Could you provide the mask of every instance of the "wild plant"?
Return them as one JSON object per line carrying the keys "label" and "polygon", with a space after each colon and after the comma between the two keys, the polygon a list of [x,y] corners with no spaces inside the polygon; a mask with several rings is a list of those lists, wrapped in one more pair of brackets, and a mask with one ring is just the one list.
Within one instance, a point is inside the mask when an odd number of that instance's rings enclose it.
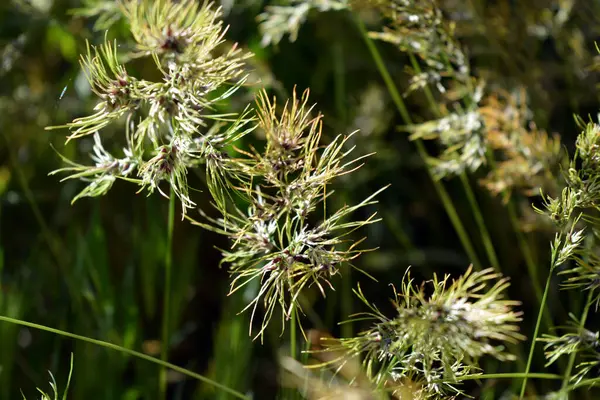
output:
{"label": "wild plant", "polygon": [[[321,136],[321,116],[310,117],[312,107],[308,106],[308,91],[299,99],[294,95],[284,108],[280,116],[276,115],[276,104],[263,92],[258,97],[258,128],[263,131],[267,142],[263,152],[246,153],[246,158],[238,160],[241,181],[245,181],[244,195],[250,204],[246,213],[238,208],[219,219],[206,217],[211,224],[193,222],[229,237],[233,248],[223,252],[223,263],[229,264],[233,279],[230,293],[237,291],[256,279],[260,281],[260,288],[257,295],[244,309],[252,309],[253,318],[259,304],[264,304],[265,314],[258,335],[262,337],[277,305],[281,308],[283,322],[295,316],[293,324],[298,322],[299,297],[305,287],[316,286],[324,297],[328,288],[333,289],[329,279],[340,272],[340,266],[350,263],[364,251],[358,248],[360,241],[352,240],[349,234],[363,226],[378,221],[373,214],[364,220],[348,218],[358,209],[375,204],[375,193],[356,205],[346,205],[334,212],[328,213],[325,204],[328,197],[335,192],[326,189],[335,178],[350,173],[361,165],[357,162],[363,157],[348,158],[354,148],[343,149],[350,136],[339,136],[323,148],[319,145]],[[323,207],[322,221],[315,222],[314,214],[319,215],[319,207]]]}
{"label": "wild plant", "polygon": [[[431,84],[452,104],[459,104],[464,98],[465,104],[454,110],[450,109],[446,116],[441,112],[440,118],[420,124],[410,124],[411,139],[437,139],[442,143],[444,150],[438,159],[428,157],[427,161],[432,163],[434,174],[438,178],[466,171],[476,171],[485,161],[486,141],[482,131],[483,125],[477,112],[477,104],[482,98],[482,87],[471,76],[468,60],[461,48],[452,35],[451,28],[448,24],[435,0],[427,0],[422,2],[408,1],[381,1],[375,0],[363,2],[325,2],[320,11],[347,9],[371,9],[379,13],[385,27],[384,32],[371,32],[369,37],[393,44],[401,51],[417,55],[428,70],[423,71],[415,58],[409,71],[413,75],[406,95],[413,91]],[[267,8],[261,16],[264,43],[278,43],[283,37],[281,30],[284,26],[288,28],[292,42],[297,36],[298,24],[285,24],[280,21],[280,15],[285,13],[294,14],[307,14],[310,2],[303,5],[292,4],[288,6]],[[447,106],[440,104],[440,111]]]}
{"label": "wild plant", "polygon": [[[294,330],[300,319],[300,297],[306,288],[314,285],[324,297],[331,286],[330,279],[361,254],[360,241],[349,235],[361,227],[378,221],[374,213],[364,219],[349,217],[357,210],[374,205],[377,191],[357,204],[330,210],[325,204],[334,191],[327,188],[334,180],[357,169],[365,155],[351,158],[354,148],[346,145],[351,135],[339,135],[324,147],[321,142],[322,117],[314,112],[306,90],[300,99],[295,93],[279,114],[276,101],[263,92],[257,96],[256,112],[249,106],[240,113],[215,113],[214,108],[241,88],[246,78],[243,62],[250,56],[235,45],[219,54],[215,50],[224,43],[220,10],[209,4],[199,5],[193,1],[175,2],[166,0],[158,2],[123,1],[119,9],[130,24],[135,45],[128,58],[151,57],[161,78],[158,82],[132,76],[120,58],[117,43],[108,41],[98,47],[90,46],[81,62],[93,92],[99,99],[94,114],[78,118],[60,128],[70,129],[67,142],[93,135],[94,142],[91,167],[62,158],[69,165],[52,173],[70,173],[65,179],[81,179],[88,184],[74,199],[105,195],[117,179],[135,183],[150,194],[156,191],[172,200],[178,197],[184,216],[198,225],[225,235],[231,240],[231,248],[223,251],[223,263],[228,264],[232,280],[230,294],[256,281],[261,282],[258,292],[243,310],[252,309],[251,326],[259,305],[264,316],[255,337],[262,337],[277,307],[281,309],[282,321],[290,320]],[[187,214],[196,207],[187,179],[189,171],[204,167],[206,184],[220,218],[210,217],[208,211],[199,210],[205,220],[197,221]],[[123,120],[124,146],[121,156],[114,156],[106,150],[101,136],[102,130]],[[235,144],[256,128],[267,138],[264,149],[239,150]],[[170,277],[167,271],[167,288]]]}
{"label": "wild plant", "polygon": [[[577,138],[575,153],[569,163],[569,168],[564,174],[565,186],[557,196],[544,195],[544,209],[538,211],[545,214],[554,222],[556,229],[555,239],[552,244],[552,253],[549,278],[558,266],[566,265],[558,274],[567,277],[562,284],[563,288],[569,290],[575,289],[587,292],[584,308],[580,317],[571,315],[572,320],[569,326],[559,330],[566,332],[561,336],[545,334],[538,338],[539,320],[534,333],[534,339],[543,342],[548,365],[555,363],[562,356],[568,356],[568,363],[564,374],[560,394],[567,397],[569,392],[581,386],[593,385],[595,381],[591,379],[582,382],[583,378],[596,368],[598,355],[597,344],[594,338],[598,334],[584,328],[590,311],[598,301],[597,286],[597,276],[598,270],[596,248],[598,219],[595,214],[597,207],[597,182],[599,178],[597,172],[596,150],[600,136],[600,129],[596,122],[586,122],[578,117],[578,124],[582,131]],[[529,370],[533,349],[533,345],[527,368]],[[550,283],[548,279],[545,290],[547,294]],[[524,393],[524,387],[521,391],[521,398]]]}
{"label": "wild plant", "polygon": [[[73,369],[73,355],[71,355],[71,360],[68,378],[64,388],[62,396],[59,395],[59,391],[58,386],[54,377],[52,373],[48,372],[50,376],[50,386],[52,390],[50,394],[46,392],[41,389],[37,389],[40,394],[40,400],[67,400],[67,396],[69,388],[71,381]],[[23,393],[23,400],[27,400],[27,398]]]}
{"label": "wild plant", "polygon": [[[355,20],[404,124],[399,130],[410,135],[473,266],[452,281],[450,274],[417,284],[407,272],[397,289],[392,285],[392,314],[379,310],[358,287],[354,292],[367,311],[349,316],[353,325],[366,324],[368,329],[338,339],[313,337],[323,348],[303,354],[320,360],[314,367],[323,368],[338,385],[331,385],[298,367],[296,328],[302,330],[306,300],[313,292],[325,297],[336,289],[337,276],[347,274],[361,254],[373,249],[364,248],[361,229],[380,221],[376,209],[379,188],[355,203],[336,202],[336,185],[367,162],[369,155],[355,145],[356,132],[325,137],[322,117],[309,97],[309,91],[293,92],[283,104],[265,90],[250,86],[248,66],[252,53],[228,42],[220,7],[191,0],[123,0],[113,4],[91,1],[76,13],[87,16],[98,15],[97,28],[106,29],[123,19],[130,26],[131,44],[107,39],[98,46],[88,44],[80,64],[98,101],[92,113],[55,128],[69,129],[67,141],[92,142],[89,165],[60,156],[67,166],[52,172],[85,182],[85,186],[72,200],[105,195],[119,179],[138,185],[139,192],[158,193],[169,199],[169,223],[166,261],[161,361],[142,356],[167,368],[175,368],[166,362],[169,342],[169,296],[175,200],[179,202],[182,219],[226,237],[228,245],[219,252],[231,278],[228,294],[251,293],[239,311],[249,312],[249,336],[264,340],[273,321],[281,319],[281,334],[289,325],[291,358],[282,358],[282,365],[292,376],[296,386],[312,383],[309,396],[320,397],[348,394],[348,387],[365,396],[391,396],[395,398],[449,398],[465,395],[460,382],[486,377],[487,360],[524,361],[518,324],[522,318],[519,301],[507,299],[508,284],[467,175],[487,169],[481,183],[491,194],[502,196],[526,261],[540,308],[524,373],[500,377],[523,379],[520,397],[524,397],[528,377],[557,378],[548,374],[530,373],[536,341],[544,342],[549,365],[568,355],[560,394],[594,384],[599,355],[598,332],[584,328],[589,311],[598,303],[598,255],[596,251],[599,125],[580,121],[584,133],[578,136],[576,153],[561,177],[560,170],[568,163],[559,137],[536,128],[524,92],[486,81],[470,68],[470,56],[456,36],[455,26],[436,0],[309,1],[267,6],[259,18],[263,45],[276,45],[287,34],[296,41],[301,26],[313,12],[342,11]],[[542,294],[530,249],[522,235],[514,202],[535,196],[543,190],[544,211],[555,226],[548,280]],[[589,295],[583,312],[563,336],[539,335],[553,274],[559,269],[566,289],[586,290]],[[483,263],[441,179],[459,178],[475,219],[487,258]],[[390,76],[372,39],[393,45],[408,57],[410,79],[403,94]],[[422,94],[429,104],[428,119],[414,119],[406,109],[405,99]],[[210,196],[212,207],[199,206],[189,177],[198,174]],[[227,103],[247,90],[259,89],[254,102],[234,111]],[[361,12],[375,13],[382,28],[369,33],[360,19]],[[132,64],[143,57],[154,62],[151,74],[136,74]],[[440,153],[432,158],[421,141],[435,139]],[[166,374],[161,374],[161,397],[166,395]],[[228,393],[245,399],[241,394],[213,383]],[[141,354],[112,346],[132,356]],[[264,143],[249,145],[258,136]]]}
{"label": "wild plant", "polygon": [[[223,207],[223,189],[217,185],[227,177],[229,158],[220,157],[223,148],[250,131],[243,128],[249,123],[248,112],[238,115],[225,115],[212,112],[216,103],[231,96],[244,82],[243,60],[250,56],[234,46],[221,55],[214,55],[215,48],[223,44],[224,28],[218,18],[221,12],[206,4],[202,6],[189,1],[180,3],[166,2],[140,2],[126,1],[121,3],[121,10],[130,23],[135,48],[130,57],[151,56],[163,80],[155,82],[129,76],[125,66],[118,60],[117,44],[107,41],[98,47],[88,46],[88,54],[81,59],[82,68],[86,71],[91,88],[100,100],[93,115],[79,118],[61,127],[71,130],[68,141],[95,134],[93,166],[86,166],[69,162],[70,166],[57,172],[72,172],[68,179],[81,178],[91,183],[74,200],[87,196],[93,197],[106,194],[116,179],[130,180],[151,193],[156,190],[166,197],[170,197],[159,185],[165,180],[181,203],[183,214],[196,204],[190,199],[187,181],[187,169],[202,163],[206,169],[209,189],[214,196],[218,206]],[[121,117],[126,117],[123,156],[115,158],[105,150],[98,132]],[[225,83],[231,83],[223,90]]]}
{"label": "wild plant", "polygon": [[[358,204],[327,213],[326,200],[335,192],[326,190],[335,178],[354,171],[363,157],[348,158],[353,149],[343,149],[350,136],[339,136],[322,149],[321,144],[321,115],[311,116],[313,109],[308,102],[308,91],[299,100],[295,93],[278,117],[275,101],[262,92],[257,98],[256,124],[249,108],[239,114],[219,114],[211,112],[219,102],[232,96],[245,82],[243,62],[250,56],[235,46],[216,56],[216,48],[223,44],[223,30],[218,9],[188,1],[177,3],[165,0],[160,2],[121,2],[120,11],[130,24],[135,46],[128,58],[151,57],[163,80],[155,81],[130,76],[118,53],[118,44],[107,41],[98,47],[89,46],[82,63],[93,91],[100,100],[91,116],[81,117],[61,127],[71,130],[68,141],[94,135],[93,166],[80,165],[65,158],[69,166],[54,173],[71,173],[66,179],[83,179],[89,185],[73,199],[104,195],[117,179],[129,180],[150,193],[157,191],[167,198],[178,197],[184,218],[195,206],[187,180],[188,171],[204,164],[207,187],[222,218],[213,218],[201,209],[205,222],[192,220],[196,224],[228,236],[233,246],[223,252],[223,262],[229,265],[232,278],[230,294],[257,280],[260,284],[257,294],[243,310],[252,309],[251,325],[259,304],[264,307],[264,317],[256,336],[262,338],[277,306],[281,310],[283,322],[291,319],[293,329],[299,321],[300,297],[305,288],[315,285],[324,297],[332,275],[339,273],[340,265],[349,264],[362,252],[349,234],[362,226],[378,221],[373,214],[364,220],[347,218],[358,209],[375,204],[376,192]],[[487,281],[499,277],[488,270],[474,273],[469,271],[446,289],[446,280],[433,279],[433,293],[429,298],[407,278],[395,300],[398,318],[386,319],[375,307],[370,315],[379,321],[374,331],[341,341],[354,355],[367,350],[367,370],[376,383],[406,377],[424,380],[424,388],[430,395],[442,395],[460,377],[471,373],[482,355],[511,358],[498,347],[491,346],[488,340],[514,342],[522,337],[515,332],[519,314],[510,310],[516,303],[502,300],[500,294],[507,286],[502,279],[483,295],[479,293]],[[405,17],[413,24],[407,32],[400,24],[378,38],[388,40],[403,32],[412,34],[411,50],[417,52],[438,80],[450,62],[457,74],[450,82],[463,82],[464,88],[472,84],[463,52],[450,41],[437,9],[377,4],[394,23]],[[483,163],[482,141],[456,158],[457,142],[445,143],[449,148],[445,161],[436,164],[434,175],[477,169]],[[124,119],[125,147],[118,158],[105,150],[100,134],[101,130]],[[452,123],[453,114],[430,123],[439,127],[427,130],[427,123],[415,128],[414,138],[421,139],[461,121],[479,117],[468,112]],[[263,151],[238,149],[235,144],[254,129],[261,129],[267,141]],[[452,130],[455,136],[477,141],[477,135],[466,136],[475,129],[470,125]],[[289,18],[300,22],[309,5],[300,3]],[[443,37],[429,44],[421,34],[432,29]],[[455,334],[456,341],[441,347],[439,343],[446,334]],[[471,91],[470,102],[475,108],[481,95]],[[321,10],[345,8],[346,4],[322,5]],[[376,360],[384,365],[378,373],[372,373]],[[278,21],[285,8],[272,8]],[[248,204],[246,212],[235,203],[240,199]],[[266,43],[282,39],[282,33],[276,33]],[[369,304],[359,290],[359,299]],[[418,87],[419,73],[412,86]],[[447,91],[439,82],[440,91]]]}
{"label": "wild plant", "polygon": [[400,290],[393,289],[392,303],[397,314],[390,318],[368,301],[359,286],[355,293],[368,308],[368,312],[356,314],[354,320],[373,320],[372,327],[353,338],[344,338],[325,344],[327,350],[346,351],[335,362],[362,355],[366,373],[377,387],[403,391],[408,381],[420,387],[418,398],[446,396],[454,392],[459,393],[458,383],[460,378],[479,372],[478,361],[483,356],[492,356],[502,360],[514,360],[515,356],[507,352],[502,343],[515,343],[525,338],[518,332],[521,313],[513,310],[520,302],[503,299],[503,292],[508,286],[508,281],[489,269],[474,273],[471,266],[465,274],[450,283],[449,275],[440,280],[436,275],[431,281],[416,286],[408,271],[402,281]]}
{"label": "wild plant", "polygon": [[[578,139],[576,157],[562,180],[559,170],[566,164],[559,137],[541,131],[531,122],[523,92],[519,95],[491,93],[486,96],[482,81],[472,76],[465,54],[454,37],[454,25],[447,22],[437,2],[392,1],[388,2],[371,2],[371,7],[381,13],[386,25],[383,32],[370,33],[370,37],[386,41],[395,45],[402,51],[410,54],[413,76],[407,94],[421,87],[430,101],[435,114],[441,117],[418,125],[410,124],[410,118],[404,117],[413,139],[438,139],[442,145],[441,159],[432,160],[433,175],[438,178],[466,171],[473,172],[487,162],[491,167],[488,177],[481,182],[494,194],[502,194],[506,203],[510,201],[511,193],[516,189],[526,196],[533,196],[541,189],[559,196],[546,196],[545,203],[547,211],[560,229],[552,243],[550,271],[544,294],[537,283],[537,271],[521,233],[514,206],[508,203],[513,226],[517,232],[541,306],[525,371],[529,373],[535,343],[546,303],[549,286],[553,271],[571,259],[576,259],[576,267],[561,272],[575,274],[568,279],[565,287],[590,288],[590,295],[580,323],[582,327],[593,297],[594,283],[585,284],[596,277],[591,260],[596,259],[588,248],[581,250],[580,246],[585,237],[581,222],[596,221],[593,216],[576,211],[596,206],[593,196],[595,174],[590,171],[592,148],[594,144],[594,124],[588,125]],[[553,363],[561,354],[572,353],[564,378],[563,391],[567,390],[574,358],[580,344],[588,350],[594,342],[594,333],[582,331],[579,342],[572,336],[560,338],[546,337],[548,355]],[[406,112],[388,73],[383,66],[373,46],[369,46],[401,114]],[[436,88],[441,94],[441,105],[436,105],[428,86]],[[423,73],[417,61],[412,55],[417,55],[428,69]],[[589,372],[593,362],[581,365],[584,372]],[[527,381],[526,375],[520,392],[523,397]],[[464,241],[466,251],[470,254],[468,242]],[[266,32],[270,25],[264,22],[263,26]],[[493,263],[493,251],[489,251],[490,259]],[[560,193],[565,180],[567,187]],[[551,328],[552,322],[547,320],[546,325]],[[263,15],[262,21],[268,20],[268,16]],[[460,235],[460,224],[455,224]],[[357,4],[348,4],[349,10]],[[448,110],[446,104],[456,108]],[[447,206],[450,216],[452,208]]]}

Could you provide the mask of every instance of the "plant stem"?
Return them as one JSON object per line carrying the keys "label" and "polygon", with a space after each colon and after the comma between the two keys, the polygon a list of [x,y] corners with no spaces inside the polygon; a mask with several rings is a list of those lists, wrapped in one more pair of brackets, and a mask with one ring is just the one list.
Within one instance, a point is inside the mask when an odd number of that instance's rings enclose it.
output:
{"label": "plant stem", "polygon": [[[297,349],[297,320],[298,316],[297,311],[297,306],[293,304],[290,314],[290,357],[295,360],[299,359],[298,358]],[[299,390],[292,388],[285,390],[284,388],[284,393],[283,398],[294,400],[299,397]]]}
{"label": "plant stem", "polygon": [[[569,357],[567,367],[564,376],[561,388],[561,392],[566,392],[569,382],[576,355],[576,352],[572,352]],[[594,290],[590,288],[587,298],[581,317],[579,325],[579,334],[584,327],[588,315],[589,309],[593,301]]]}
{"label": "plant stem", "polygon": [[297,310],[295,305],[291,308],[290,317],[290,357],[296,360],[297,358],[296,344],[297,336]]}
{"label": "plant stem", "polygon": [[[481,211],[469,182],[468,178],[463,170],[459,176],[469,203],[471,209],[481,234],[484,247],[491,265],[497,272],[501,272],[501,268],[484,219]],[[431,109],[438,118],[442,116],[441,110],[435,100],[428,85],[423,88]],[[421,69],[414,55],[415,54],[409,54],[411,64],[417,74],[421,73]]]}
{"label": "plant stem", "polygon": [[538,335],[545,306],[553,272],[554,268],[554,259],[553,264],[549,271],[544,290],[541,302],[533,335],[527,362],[525,372],[526,375],[522,382],[520,394],[519,399],[522,400],[523,399],[527,382],[527,374],[529,373],[530,369],[535,348],[536,340]]}
{"label": "plant stem", "polygon": [[[161,355],[161,361],[166,362],[168,358],[169,345],[170,339],[170,294],[172,270],[172,250],[174,223],[175,205],[175,195],[172,188],[171,189],[169,200],[169,206],[166,251],[165,254],[165,276],[163,300],[162,338]],[[163,367],[160,371],[159,380],[159,398],[166,399],[167,391],[167,369]]]}
{"label": "plant stem", "polygon": [[560,375],[547,373],[494,373],[492,374],[471,375],[467,375],[460,377],[456,377],[456,381],[476,380],[483,379],[503,379],[526,378],[539,379],[558,380],[562,378]]}
{"label": "plant stem", "polygon": [[570,392],[581,387],[596,385],[596,384],[600,383],[600,377],[595,377],[597,378],[594,378],[583,380],[566,388],[566,392]]}
{"label": "plant stem", "polygon": [[467,175],[463,171],[459,176],[464,188],[468,200],[476,222],[479,228],[481,234],[484,247],[491,265],[497,272],[501,272],[501,268],[488,230],[482,213],[469,182]]}
{"label": "plant stem", "polygon": [[17,325],[48,332],[62,336],[89,343],[121,352],[137,358],[145,360],[161,366],[161,367],[170,369],[208,384],[220,389],[228,393],[237,398],[241,399],[250,400],[249,397],[239,392],[202,375],[193,372],[186,369],[139,352],[117,345],[107,342],[75,334],[42,325],[8,317],[0,316],[0,321],[11,323]]}
{"label": "plant stem", "polygon": [[[434,177],[433,172],[427,163],[428,154],[422,141],[419,139],[414,141],[418,152],[420,156],[426,164],[428,173],[456,232],[468,256],[475,267],[481,269],[482,265],[473,247],[469,237],[455,208],[450,197],[442,184]],[[377,48],[373,42],[369,37],[363,22],[357,17],[354,18],[375,63],[398,110],[406,125],[411,125],[412,121],[404,103],[389,73]]]}
{"label": "plant stem", "polygon": [[[525,237],[519,228],[518,223],[518,218],[514,203],[510,198],[507,204],[507,206],[510,221],[517,238],[522,254],[523,254],[528,273],[531,279],[535,295],[539,303],[541,304],[542,298],[542,291],[539,280],[539,277],[536,265]],[[544,320],[545,324],[549,329],[552,325],[552,319],[547,304],[545,304],[546,312],[544,315]]]}

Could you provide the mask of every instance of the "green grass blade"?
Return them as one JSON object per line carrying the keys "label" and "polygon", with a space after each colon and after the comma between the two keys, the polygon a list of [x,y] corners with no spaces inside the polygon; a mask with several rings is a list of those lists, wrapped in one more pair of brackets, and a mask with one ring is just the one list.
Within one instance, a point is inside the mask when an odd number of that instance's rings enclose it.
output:
{"label": "green grass blade", "polygon": [[79,335],[65,331],[26,321],[4,316],[0,316],[0,321],[44,331],[66,337],[107,348],[153,363],[165,368],[170,369],[213,386],[221,390],[230,394],[236,398],[250,400],[249,397],[241,393],[204,376],[175,365],[150,356],[140,352],[122,347],[111,343]]}

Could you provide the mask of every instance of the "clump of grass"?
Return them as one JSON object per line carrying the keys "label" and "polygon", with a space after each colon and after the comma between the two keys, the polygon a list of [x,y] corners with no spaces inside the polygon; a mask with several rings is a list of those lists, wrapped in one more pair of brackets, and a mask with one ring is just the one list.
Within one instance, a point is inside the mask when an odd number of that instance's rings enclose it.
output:
{"label": "clump of grass", "polygon": [[[241,310],[251,310],[250,335],[255,316],[263,314],[255,338],[263,338],[276,311],[280,310],[283,329],[289,322],[294,332],[302,317],[301,297],[312,287],[323,296],[334,289],[334,277],[365,251],[354,231],[379,221],[372,209],[381,190],[366,195],[362,201],[332,209],[329,200],[337,194],[330,189],[336,180],[360,168],[364,155],[354,156],[353,134],[339,135],[325,145],[322,139],[322,117],[309,102],[308,90],[298,97],[295,90],[281,110],[266,92],[258,92],[255,105],[249,104],[240,112],[220,113],[216,110],[246,85],[246,60],[253,55],[227,43],[220,8],[190,0],[125,0],[107,9],[101,25],[108,26],[121,17],[129,23],[134,48],[127,58],[151,58],[159,78],[152,80],[133,76],[116,43],[106,40],[99,46],[89,46],[80,62],[98,102],[93,112],[60,127],[70,131],[67,141],[93,136],[92,165],[83,165],[63,157],[67,166],[52,173],[84,181],[87,186],[72,200],[105,195],[118,179],[131,182],[149,194],[157,192],[171,200],[166,261],[165,297],[169,295],[174,201],[179,200],[184,218],[227,237],[229,246],[221,251],[223,264],[227,264],[231,277],[229,295],[256,284],[258,288]],[[370,9],[377,11],[386,27],[368,36],[390,43],[411,56],[411,76],[405,96],[423,88],[434,117],[421,123],[410,123],[398,92],[390,92],[414,140],[435,139],[441,144],[440,156],[426,159],[435,179],[459,176],[468,183],[466,172],[476,173],[488,162],[491,168],[483,182],[489,191],[508,199],[515,193],[531,197],[541,187],[545,193],[545,212],[555,223],[557,232],[551,247],[551,264],[524,376],[520,397],[524,395],[553,272],[564,265],[565,287],[587,290],[589,294],[581,319],[575,319],[575,326],[563,336],[543,336],[549,364],[566,355],[570,357],[563,379],[563,392],[595,382],[582,380],[598,366],[598,333],[584,328],[591,305],[598,304],[598,255],[583,243],[594,242],[599,196],[600,162],[597,158],[600,129],[596,123],[583,123],[575,155],[561,181],[556,174],[564,159],[559,140],[534,126],[523,101],[501,91],[487,95],[487,86],[471,70],[468,56],[454,34],[454,28],[436,1],[399,0],[355,2],[337,1],[291,2],[287,5],[268,7],[260,17],[264,44],[276,44],[288,33],[292,42],[311,11]],[[394,397],[435,398],[461,395],[460,381],[481,374],[481,358],[489,357],[504,361],[518,358],[504,347],[525,339],[517,330],[522,314],[513,309],[521,303],[504,298],[508,280],[503,277],[486,229],[482,229],[488,256],[498,271],[469,269],[452,283],[447,275],[417,286],[407,273],[392,301],[396,313],[390,318],[369,302],[359,287],[355,294],[371,310],[351,320],[356,323],[370,320],[371,327],[354,337],[331,340],[321,355],[324,364],[341,372],[353,357],[362,358],[361,367],[354,367],[347,386],[366,376],[362,393],[391,392]],[[201,171],[218,217],[198,208],[188,178],[191,171]],[[265,135],[264,147],[244,147],[243,139],[255,130]],[[479,226],[486,228],[469,187],[464,185]],[[103,130],[116,127],[122,134],[109,144]],[[466,234],[455,210],[451,215],[462,239]],[[299,377],[297,362],[287,359],[287,369]],[[332,393],[320,381],[311,394]],[[469,255],[475,263],[477,254],[466,240]],[[449,211],[446,191],[438,190]],[[342,384],[333,393],[350,393]],[[123,148],[116,156],[106,149]],[[584,355],[571,375],[577,356]],[[59,397],[52,377],[54,399]],[[168,327],[162,341],[169,343]]]}
{"label": "clump of grass", "polygon": [[[73,353],[71,357],[69,373],[65,387],[62,396],[59,395],[59,391],[58,386],[54,377],[52,373],[48,372],[50,376],[50,383],[51,391],[52,392],[48,393],[38,387],[37,389],[40,394],[40,400],[68,400],[68,393],[71,382],[71,380],[73,369]],[[23,400],[27,400],[27,398],[22,392]]]}
{"label": "clump of grass", "polygon": [[[245,81],[243,61],[251,55],[233,46],[223,55],[213,55],[216,48],[223,43],[224,29],[220,20],[220,10],[207,5],[199,6],[193,1],[165,2],[129,1],[121,3],[123,14],[129,22],[136,45],[133,57],[151,56],[163,79],[156,82],[130,76],[118,56],[116,43],[106,42],[98,48],[88,48],[88,54],[81,59],[91,86],[100,100],[95,113],[62,126],[71,130],[67,141],[94,134],[93,166],[84,166],[65,159],[69,166],[52,173],[72,173],[66,179],[83,179],[90,184],[74,198],[101,196],[108,191],[116,179],[123,179],[137,184],[150,193],[157,191],[167,198],[175,194],[182,204],[183,215],[197,204],[191,199],[187,176],[190,170],[205,166],[207,186],[222,219],[208,218],[209,223],[195,222],[231,238],[232,248],[223,252],[223,262],[229,264],[232,277],[231,294],[257,278],[261,283],[258,295],[243,309],[252,309],[253,318],[259,304],[264,303],[265,315],[257,336],[262,337],[277,305],[281,308],[284,321],[290,319],[298,306],[298,297],[305,288],[314,284],[324,296],[331,277],[339,273],[340,265],[349,263],[361,253],[357,246],[361,242],[350,240],[349,234],[360,227],[378,221],[374,214],[363,220],[353,220],[348,217],[358,209],[373,205],[379,190],[356,205],[346,205],[332,212],[325,210],[326,199],[334,192],[326,190],[333,180],[358,168],[363,157],[349,158],[354,148],[345,149],[349,136],[339,136],[323,148],[321,142],[321,114],[313,117],[307,90],[300,99],[294,94],[279,116],[276,103],[264,91],[257,96],[256,117],[251,116],[250,105],[240,114],[217,114],[210,112],[219,102],[233,95]],[[100,131],[122,117],[126,117],[124,158],[114,157],[103,148]],[[228,151],[245,135],[257,128],[264,132],[266,139],[264,151],[235,149],[245,157],[233,157]],[[236,202],[239,198],[249,203],[248,212],[242,211]],[[317,220],[319,207],[323,207],[322,222]]]}
{"label": "clump of grass", "polygon": [[403,278],[399,292],[394,288],[392,303],[397,314],[392,317],[388,317],[368,301],[359,287],[355,292],[359,299],[369,308],[369,312],[356,314],[353,320],[373,320],[372,327],[353,338],[345,338],[330,341],[329,349],[338,352],[345,350],[335,362],[362,355],[365,370],[376,386],[389,389],[397,380],[399,388],[409,381],[415,382],[421,387],[419,396],[425,398],[446,395],[460,391],[457,386],[458,378],[479,372],[478,361],[482,356],[491,356],[501,360],[515,360],[515,356],[506,351],[503,343],[516,343],[524,338],[518,331],[518,324],[521,320],[521,313],[513,310],[521,303],[503,298],[509,281],[490,269],[476,272],[469,268],[465,274],[449,283],[449,275],[440,280],[435,274],[433,280],[420,285],[415,284],[409,273]]}
{"label": "clump of grass", "polygon": [[[393,44],[401,51],[416,55],[427,68],[424,72],[417,62],[409,70],[413,76],[406,94],[432,84],[443,96],[443,101],[449,104],[447,115],[437,119],[407,127],[413,140],[428,139],[438,139],[443,147],[442,154],[437,158],[428,158],[437,178],[456,175],[466,171],[475,171],[485,163],[487,145],[483,123],[477,109],[477,105],[482,98],[483,88],[471,74],[468,59],[453,36],[452,28],[442,16],[442,11],[435,0],[417,1],[389,1],[369,0],[346,2],[324,2],[319,11],[338,10],[367,10],[374,11],[384,19],[385,28],[383,32],[371,32],[369,37]],[[267,8],[260,18],[264,44],[278,43],[284,35],[283,26],[289,26],[290,40],[296,39],[300,23],[304,21],[309,10],[314,7],[310,2],[300,4],[291,4],[286,6]],[[282,15],[295,16],[293,24],[284,25]],[[445,104],[439,106],[446,108]]]}

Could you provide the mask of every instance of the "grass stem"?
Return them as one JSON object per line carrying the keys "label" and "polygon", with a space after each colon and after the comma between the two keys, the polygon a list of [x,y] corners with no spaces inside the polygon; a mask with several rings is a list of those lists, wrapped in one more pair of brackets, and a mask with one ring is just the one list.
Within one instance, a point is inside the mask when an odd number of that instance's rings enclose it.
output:
{"label": "grass stem", "polygon": [[522,400],[524,396],[527,383],[527,375],[530,370],[534,352],[535,348],[536,340],[538,335],[541,322],[545,307],[554,268],[554,264],[549,272],[546,282],[541,302],[533,335],[531,341],[530,349],[526,366],[525,372],[525,376],[522,382],[519,399]]}
{"label": "grass stem", "polygon": [[[513,199],[509,199],[507,206],[510,221],[516,236],[521,251],[523,255],[528,273],[531,280],[534,293],[539,304],[542,304],[543,295],[539,280],[539,276],[536,264],[524,234],[519,227],[518,217]],[[544,322],[547,328],[552,327],[552,318],[547,304],[544,304],[545,309]]]}
{"label": "grass stem", "polygon": [[[424,145],[420,139],[414,141],[419,154],[427,166],[427,171],[432,181],[437,192],[466,253],[469,258],[476,268],[481,269],[482,265],[476,253],[469,237],[448,193],[442,184],[435,177],[432,170],[427,163],[428,155]],[[412,120],[397,88],[386,67],[379,51],[376,46],[368,35],[366,28],[360,19],[356,16],[355,20],[373,59],[399,112],[405,124],[412,125]]]}
{"label": "grass stem", "polygon": [[[167,238],[165,256],[165,280],[164,284],[163,305],[162,334],[161,361],[166,362],[168,358],[170,335],[170,295],[172,272],[172,249],[175,212],[175,202],[176,196],[171,188],[169,200],[168,225],[167,232]],[[159,382],[159,395],[161,399],[166,399],[167,393],[167,369],[163,367],[160,371]]]}
{"label": "grass stem", "polygon": [[0,321],[7,322],[13,324],[43,331],[96,345],[118,351],[125,354],[159,365],[166,369],[170,369],[215,387],[230,394],[236,398],[250,400],[250,397],[217,382],[204,376],[175,365],[150,356],[146,354],[111,343],[79,335],[65,331],[30,322],[4,316],[0,316]]}
{"label": "grass stem", "polygon": [[558,380],[562,378],[560,375],[548,373],[494,373],[490,374],[468,375],[457,377],[457,381],[477,380],[494,379],[513,379],[524,378],[539,379],[554,380]]}
{"label": "grass stem", "polygon": [[[463,171],[459,176],[461,182],[471,209],[480,232],[484,247],[486,251],[490,264],[496,271],[501,272],[501,268],[488,230],[480,208],[466,174]],[[431,109],[438,118],[443,117],[439,106],[436,102],[428,85],[423,88]],[[409,54],[411,64],[417,74],[421,73],[421,69],[414,54]]]}
{"label": "grass stem", "polygon": [[297,358],[296,342],[297,340],[297,311],[296,306],[293,306],[290,313],[290,357],[296,360]]}

